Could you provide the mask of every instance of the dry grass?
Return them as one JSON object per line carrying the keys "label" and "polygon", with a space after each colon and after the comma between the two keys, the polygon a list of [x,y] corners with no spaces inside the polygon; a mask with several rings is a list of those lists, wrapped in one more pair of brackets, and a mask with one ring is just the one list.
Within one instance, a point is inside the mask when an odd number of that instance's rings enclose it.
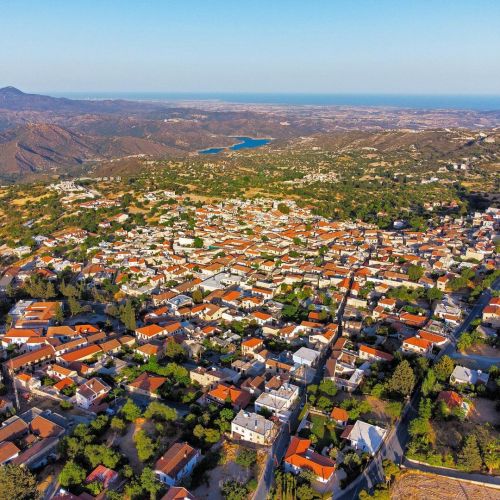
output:
{"label": "dry grass", "polygon": [[435,499],[444,500],[448,499],[459,500],[500,500],[500,490],[498,490],[440,476],[416,471],[412,471],[404,474],[395,482],[391,488],[391,499],[396,500],[431,500]]}

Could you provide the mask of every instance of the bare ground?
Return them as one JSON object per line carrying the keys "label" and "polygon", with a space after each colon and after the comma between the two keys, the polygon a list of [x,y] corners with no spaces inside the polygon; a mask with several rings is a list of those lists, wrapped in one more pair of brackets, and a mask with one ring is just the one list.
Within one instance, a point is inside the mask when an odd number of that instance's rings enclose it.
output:
{"label": "bare ground", "polygon": [[441,476],[425,473],[412,471],[402,475],[391,487],[391,499],[394,500],[448,500],[477,500],[481,499],[488,500],[500,500],[500,490],[485,487],[462,481],[451,479]]}

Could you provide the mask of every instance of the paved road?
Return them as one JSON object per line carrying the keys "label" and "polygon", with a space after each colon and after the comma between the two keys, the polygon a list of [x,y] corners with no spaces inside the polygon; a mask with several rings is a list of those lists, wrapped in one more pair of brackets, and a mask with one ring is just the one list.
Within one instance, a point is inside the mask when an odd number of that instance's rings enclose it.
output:
{"label": "paved road", "polygon": [[457,470],[438,467],[422,464],[406,459],[404,459],[404,467],[413,469],[457,479],[469,480],[483,483],[486,485],[495,485],[500,486],[500,476],[493,476],[475,473],[469,473]]}

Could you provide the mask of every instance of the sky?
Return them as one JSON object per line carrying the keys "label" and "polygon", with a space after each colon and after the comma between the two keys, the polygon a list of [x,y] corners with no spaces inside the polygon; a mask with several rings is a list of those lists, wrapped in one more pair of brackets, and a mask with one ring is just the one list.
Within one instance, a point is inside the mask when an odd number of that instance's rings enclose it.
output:
{"label": "sky", "polygon": [[233,1],[209,0],[1,0],[0,19],[0,86],[12,85],[28,92],[228,92],[462,94],[500,94],[500,0],[241,0]]}

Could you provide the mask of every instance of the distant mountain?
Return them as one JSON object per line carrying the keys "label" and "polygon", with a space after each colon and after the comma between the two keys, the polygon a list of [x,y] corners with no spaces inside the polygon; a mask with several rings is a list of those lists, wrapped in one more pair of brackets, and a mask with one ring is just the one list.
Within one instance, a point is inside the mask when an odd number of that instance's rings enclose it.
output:
{"label": "distant mountain", "polygon": [[144,164],[134,156],[145,155],[155,158],[193,155],[199,150],[213,147],[228,146],[234,143],[234,136],[272,137],[271,149],[314,147],[337,150],[373,147],[385,151],[412,148],[437,154],[471,152],[476,149],[487,154],[492,149],[491,142],[487,144],[470,137],[469,130],[491,130],[500,125],[500,111],[488,113],[468,110],[410,109],[337,106],[305,106],[242,104],[208,101],[204,102],[178,103],[156,101],[98,100],[78,100],[26,93],[11,86],[0,89],[0,181],[19,181],[49,174],[71,174],[86,170],[89,162],[97,163],[102,176],[108,168],[117,171],[123,166],[128,173]]}
{"label": "distant mountain", "polygon": [[0,133],[0,174],[4,176],[19,177],[35,173],[45,174],[54,173],[67,173],[87,162],[136,155],[151,155],[156,157],[170,154],[174,151],[165,145],[146,139],[134,137],[104,138],[80,134],[52,124],[28,124],[23,126]]}

